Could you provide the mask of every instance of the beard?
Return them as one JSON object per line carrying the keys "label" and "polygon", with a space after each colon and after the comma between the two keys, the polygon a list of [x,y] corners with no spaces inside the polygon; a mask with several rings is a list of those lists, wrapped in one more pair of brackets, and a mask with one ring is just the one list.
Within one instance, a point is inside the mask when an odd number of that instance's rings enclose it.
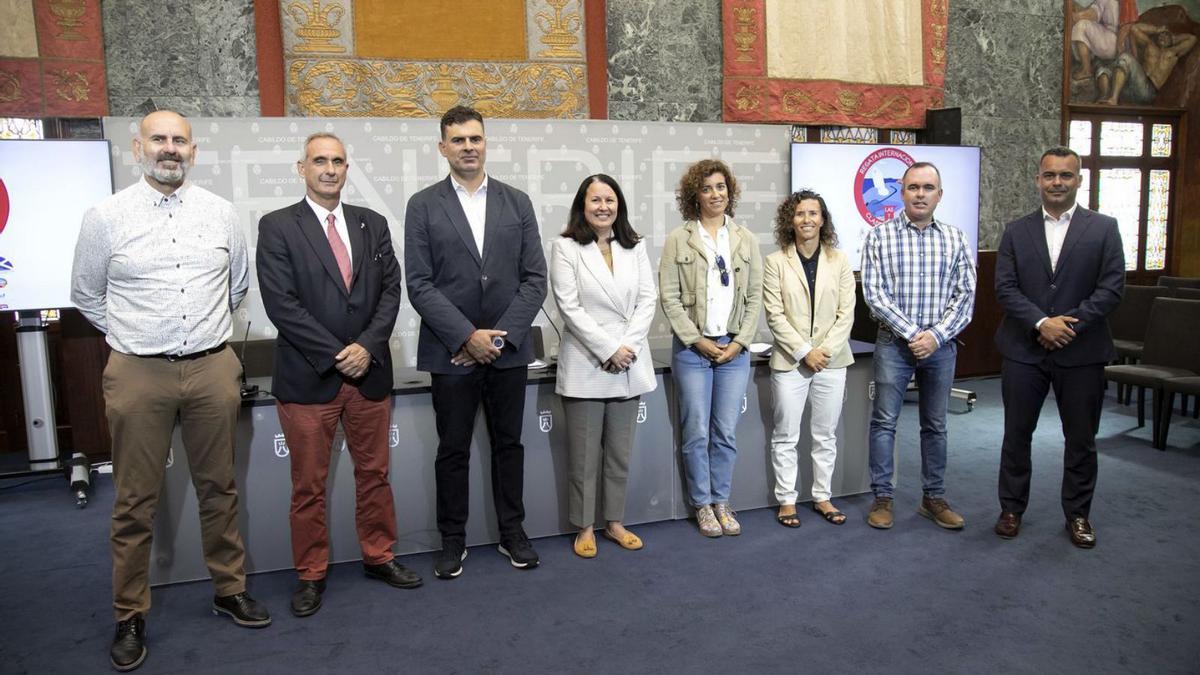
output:
{"label": "beard", "polygon": [[[143,173],[159,183],[167,185],[181,185],[190,166],[179,154],[161,153],[155,157],[143,156],[141,163]],[[174,160],[178,165],[173,169],[168,169],[158,166],[158,160]]]}

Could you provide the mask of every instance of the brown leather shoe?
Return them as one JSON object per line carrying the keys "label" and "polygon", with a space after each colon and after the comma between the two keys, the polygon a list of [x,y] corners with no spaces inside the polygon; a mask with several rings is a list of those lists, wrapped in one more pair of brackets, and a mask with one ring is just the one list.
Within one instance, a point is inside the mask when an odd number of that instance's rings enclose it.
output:
{"label": "brown leather shoe", "polygon": [[876,497],[869,512],[867,519],[867,524],[872,527],[878,529],[890,529],[893,525],[893,499],[890,497]]}
{"label": "brown leather shoe", "polygon": [[1019,533],[1021,522],[1021,514],[1007,511],[1003,511],[1000,515],[994,527],[994,532],[1003,539],[1014,539]]}
{"label": "brown leather shoe", "polygon": [[953,530],[959,530],[963,529],[965,522],[963,518],[952,510],[944,498],[927,496],[923,497],[917,513],[931,520],[941,528]]}
{"label": "brown leather shoe", "polygon": [[1086,549],[1090,549],[1094,547],[1096,543],[1096,538],[1095,533],[1087,518],[1079,516],[1074,516],[1067,519],[1066,528],[1070,536],[1071,542],[1077,547]]}

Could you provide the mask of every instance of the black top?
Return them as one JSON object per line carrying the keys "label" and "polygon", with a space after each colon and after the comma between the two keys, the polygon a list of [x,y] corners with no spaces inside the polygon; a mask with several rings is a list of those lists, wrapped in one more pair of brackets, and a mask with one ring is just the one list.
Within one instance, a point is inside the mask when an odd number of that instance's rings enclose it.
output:
{"label": "black top", "polygon": [[810,258],[805,257],[797,248],[797,255],[798,255],[807,278],[810,298],[810,333],[815,319],[815,286],[819,254],[819,247]]}

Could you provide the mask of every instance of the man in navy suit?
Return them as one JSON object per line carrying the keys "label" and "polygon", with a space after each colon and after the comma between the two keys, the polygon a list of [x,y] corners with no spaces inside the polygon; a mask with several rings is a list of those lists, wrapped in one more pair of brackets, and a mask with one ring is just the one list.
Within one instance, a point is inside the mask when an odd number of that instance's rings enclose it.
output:
{"label": "man in navy suit", "polygon": [[420,577],[394,560],[396,525],[392,490],[389,481],[389,432],[393,375],[389,343],[401,300],[402,278],[385,217],[369,209],[345,204],[340,199],[349,166],[343,144],[333,134],[317,133],[307,138],[297,170],[306,183],[306,197],[296,204],[267,214],[260,220],[256,262],[259,286],[266,312],[278,331],[271,388],[290,455],[292,488],[290,516],[293,556],[300,582],[291,600],[295,616],[310,616],[320,608],[329,553],[326,507],[327,480],[336,428],[340,421],[354,466],[356,489],[356,525],[366,575],[402,589],[421,585]]}
{"label": "man in navy suit", "polygon": [[1096,538],[1088,517],[1097,475],[1096,439],[1104,391],[1104,365],[1116,356],[1105,317],[1117,307],[1123,293],[1125,266],[1117,220],[1076,205],[1076,194],[1081,182],[1079,155],[1066,147],[1054,147],[1043,153],[1036,181],[1042,198],[1042,208],[1007,225],[1000,244],[995,277],[996,297],[1006,313],[995,338],[1002,355],[1002,395],[1005,408],[1004,434],[999,475],[999,498],[1002,511],[994,529],[1003,539],[1016,537],[1028,502],[1031,473],[1031,441],[1048,389],[1053,386],[1065,439],[1064,470],[1061,499],[1071,543],[1081,548],[1093,548]]}
{"label": "man in navy suit", "polygon": [[439,151],[449,162],[450,176],[414,195],[408,203],[405,221],[406,284],[413,307],[422,316],[418,345],[418,369],[430,372],[439,443],[435,464],[437,487],[437,521],[443,547],[434,567],[437,577],[451,580],[461,574],[468,512],[468,476],[471,437],[477,412],[482,403],[491,444],[491,483],[500,536],[499,550],[520,570],[536,567],[539,560],[523,529],[523,448],[521,438],[528,365],[534,356],[529,329],[546,296],[546,265],[534,210],[528,195],[489,176],[485,173],[486,143],[482,116],[473,109],[457,105],[441,117]]}

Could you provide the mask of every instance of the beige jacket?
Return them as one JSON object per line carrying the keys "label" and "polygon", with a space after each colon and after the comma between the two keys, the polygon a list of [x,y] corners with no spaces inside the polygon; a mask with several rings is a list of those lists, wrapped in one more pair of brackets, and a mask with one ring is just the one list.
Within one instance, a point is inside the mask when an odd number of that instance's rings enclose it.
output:
{"label": "beige jacket", "polygon": [[[701,241],[699,221],[688,221],[668,234],[660,259],[658,274],[661,306],[677,338],[686,345],[694,344],[702,337],[701,328],[706,323],[707,301],[707,278],[710,253]],[[727,323],[734,340],[747,349],[755,336],[762,302],[763,263],[755,235],[727,217],[730,239],[732,278],[735,290],[734,304]]]}
{"label": "beige jacket", "polygon": [[795,354],[817,347],[825,347],[832,353],[827,368],[845,368],[854,362],[849,345],[849,336],[853,323],[856,298],[854,277],[848,258],[842,251],[821,246],[818,258],[815,303],[815,315],[810,303],[808,282],[794,245],[768,255],[764,264],[763,303],[768,323],[775,339],[769,365],[773,370],[790,371],[799,366]]}

